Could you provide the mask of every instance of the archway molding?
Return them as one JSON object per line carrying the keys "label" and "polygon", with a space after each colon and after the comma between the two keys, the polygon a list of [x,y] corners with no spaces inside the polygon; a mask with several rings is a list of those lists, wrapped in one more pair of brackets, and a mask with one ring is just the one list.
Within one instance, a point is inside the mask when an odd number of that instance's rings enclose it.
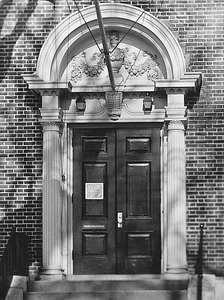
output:
{"label": "archway molding", "polygon": [[[177,40],[170,30],[160,21],[155,17],[147,12],[143,11],[139,8],[130,5],[109,3],[111,4],[101,4],[101,11],[106,31],[113,30],[118,30],[125,34],[130,30],[127,36],[128,43],[139,46],[140,44],[143,49],[147,49],[148,44],[154,45],[158,52],[161,56],[166,69],[166,79],[172,79],[177,80],[184,76],[185,72],[185,61],[182,50]],[[78,12],[71,14],[60,23],[49,35],[42,48],[38,59],[37,68],[37,76],[45,82],[54,81],[59,81],[67,64],[73,56],[89,46],[94,45],[94,41],[88,29],[90,29],[96,40],[100,42],[99,28],[94,5],[82,9],[82,15]]]}

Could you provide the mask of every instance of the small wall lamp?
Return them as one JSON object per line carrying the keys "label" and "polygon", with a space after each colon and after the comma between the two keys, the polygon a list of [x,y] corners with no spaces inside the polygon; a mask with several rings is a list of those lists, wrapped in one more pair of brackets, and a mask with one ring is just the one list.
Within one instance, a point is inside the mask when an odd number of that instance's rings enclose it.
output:
{"label": "small wall lamp", "polygon": [[86,108],[86,102],[82,94],[79,94],[76,100],[76,110],[79,112],[84,112]]}
{"label": "small wall lamp", "polygon": [[143,101],[143,111],[147,114],[151,113],[153,102],[153,96],[148,94],[149,93],[147,93],[144,98]]}

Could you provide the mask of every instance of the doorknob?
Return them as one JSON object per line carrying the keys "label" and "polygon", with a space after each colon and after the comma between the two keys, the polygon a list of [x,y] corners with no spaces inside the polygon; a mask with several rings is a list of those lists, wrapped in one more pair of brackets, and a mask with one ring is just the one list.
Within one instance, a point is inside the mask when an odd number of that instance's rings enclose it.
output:
{"label": "doorknob", "polygon": [[122,228],[123,224],[123,213],[122,212],[118,212],[117,215],[117,226],[118,228]]}

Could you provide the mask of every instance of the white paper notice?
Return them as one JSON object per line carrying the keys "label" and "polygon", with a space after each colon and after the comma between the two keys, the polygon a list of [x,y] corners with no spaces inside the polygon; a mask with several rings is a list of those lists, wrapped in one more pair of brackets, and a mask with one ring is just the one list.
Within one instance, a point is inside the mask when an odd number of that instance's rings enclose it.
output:
{"label": "white paper notice", "polygon": [[86,183],[85,186],[85,199],[90,200],[91,200],[103,199],[103,183]]}

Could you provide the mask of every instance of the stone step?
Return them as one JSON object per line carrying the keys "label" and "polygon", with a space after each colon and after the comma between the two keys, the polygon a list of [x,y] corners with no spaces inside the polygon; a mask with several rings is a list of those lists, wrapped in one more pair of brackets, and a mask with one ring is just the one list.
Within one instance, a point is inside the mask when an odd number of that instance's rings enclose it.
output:
{"label": "stone step", "polygon": [[81,292],[92,292],[115,291],[130,291],[134,290],[136,291],[159,290],[187,290],[187,281],[183,281],[179,280],[178,281],[161,279],[136,279],[126,279],[120,280],[117,278],[113,280],[103,280],[105,279],[97,280],[89,280],[91,279],[72,281],[34,281],[28,282],[28,292],[66,293]]}
{"label": "stone step", "polygon": [[164,290],[160,291],[156,290],[140,291],[131,290],[129,291],[113,291],[91,292],[83,292],[77,293],[79,292],[67,293],[51,293],[31,292],[33,293],[28,292],[24,294],[24,300],[122,300],[163,300],[187,300],[187,293],[185,290],[179,291],[181,290]]}

